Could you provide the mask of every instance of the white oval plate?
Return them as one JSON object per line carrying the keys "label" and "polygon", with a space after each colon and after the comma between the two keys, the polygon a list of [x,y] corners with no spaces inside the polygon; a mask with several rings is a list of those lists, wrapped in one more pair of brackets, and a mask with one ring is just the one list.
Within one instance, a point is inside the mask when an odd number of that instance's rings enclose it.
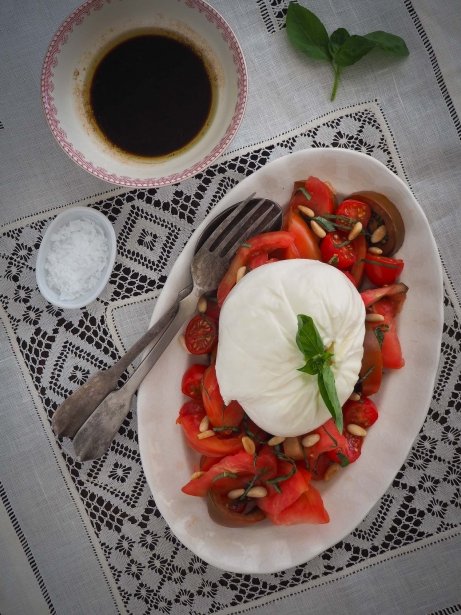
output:
{"label": "white oval plate", "polygon": [[223,208],[241,200],[253,192],[284,205],[288,202],[294,181],[313,175],[329,181],[342,196],[361,190],[381,191],[399,206],[406,228],[406,236],[400,254],[406,261],[402,279],[410,288],[398,326],[406,363],[403,369],[386,375],[381,389],[375,398],[381,417],[365,438],[361,458],[327,483],[318,484],[331,519],[329,524],[277,527],[265,522],[250,528],[232,529],[219,526],[208,517],[205,499],[183,495],[181,489],[197,466],[198,455],[189,450],[175,421],[184,399],[180,390],[181,377],[190,362],[178,340],[174,340],[142,385],[138,395],[138,416],[140,451],[147,480],[159,509],[175,534],[189,549],[209,563],[222,569],[243,573],[272,573],[306,562],[341,540],[356,527],[385,492],[404,461],[423,423],[429,407],[439,358],[443,320],[442,275],[437,249],[425,215],[404,182],[379,162],[363,154],[345,150],[327,148],[304,150],[281,158],[268,164],[240,183],[224,198],[194,234],[175,264],[154,310],[153,321],[163,314],[188,279],[188,271],[195,244],[205,224]]}

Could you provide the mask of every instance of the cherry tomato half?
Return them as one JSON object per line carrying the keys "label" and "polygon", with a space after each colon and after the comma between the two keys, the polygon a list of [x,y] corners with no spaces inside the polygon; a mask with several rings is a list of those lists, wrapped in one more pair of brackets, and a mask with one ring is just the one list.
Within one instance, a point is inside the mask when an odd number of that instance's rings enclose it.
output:
{"label": "cherry tomato half", "polygon": [[321,241],[320,248],[323,261],[332,265],[342,270],[350,269],[356,260],[356,255],[352,243],[348,241],[346,235],[338,231],[327,234]]}
{"label": "cherry tomato half", "polygon": [[198,314],[189,321],[185,331],[185,343],[188,350],[191,354],[200,355],[209,353],[213,348],[217,340],[217,327],[214,320],[202,314]]}
{"label": "cherry tomato half", "polygon": [[367,254],[365,261],[365,274],[371,282],[377,286],[383,286],[393,284],[399,277],[404,267],[404,262],[400,259],[396,259],[388,257],[371,254]]}
{"label": "cherry tomato half", "polygon": [[338,207],[336,213],[338,215],[344,216],[353,220],[352,227],[357,221],[361,222],[364,229],[367,227],[371,214],[371,207],[366,203],[352,199],[345,199]]}
{"label": "cherry tomato half", "polygon": [[201,401],[202,397],[201,383],[203,375],[207,367],[205,365],[193,364],[186,371],[183,376],[181,383],[181,390],[183,394],[195,400]]}

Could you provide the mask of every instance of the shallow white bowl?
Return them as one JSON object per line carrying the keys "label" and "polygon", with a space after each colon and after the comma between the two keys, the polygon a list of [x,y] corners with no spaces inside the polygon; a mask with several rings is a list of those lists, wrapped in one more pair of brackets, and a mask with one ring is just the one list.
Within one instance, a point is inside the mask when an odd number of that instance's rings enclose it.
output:
{"label": "shallow white bowl", "polygon": [[193,359],[185,353],[178,339],[172,342],[140,387],[137,397],[140,452],[144,469],[157,506],[176,536],[191,550],[206,561],[222,569],[244,573],[271,573],[306,562],[344,538],[358,525],[385,492],[404,461],[423,423],[430,404],[439,359],[443,319],[442,270],[435,242],[425,215],[406,184],[380,162],[364,154],[341,149],[315,148],[294,153],[271,162],[244,180],[229,192],[197,230],[174,265],[154,310],[153,322],[170,307],[179,290],[186,286],[190,275],[190,264],[196,242],[206,224],[223,209],[255,192],[257,196],[269,198],[283,205],[288,204],[294,181],[313,175],[331,182],[341,197],[360,190],[372,190],[383,193],[399,206],[406,228],[405,242],[397,255],[406,261],[401,280],[409,286],[407,299],[398,320],[399,335],[406,363],[403,369],[386,374],[381,389],[374,399],[380,411],[379,419],[366,436],[361,458],[326,483],[317,483],[330,517],[330,523],[322,525],[273,526],[267,521],[248,528],[236,529],[219,526],[209,518],[205,499],[187,496],[180,490],[197,468],[199,455],[190,450],[175,419],[184,400],[180,387],[182,375]]}
{"label": "shallow white bowl", "polygon": [[[40,291],[44,298],[55,306],[67,309],[76,309],[86,306],[96,299],[102,292],[108,281],[114,265],[116,254],[116,237],[114,229],[107,217],[95,210],[84,207],[75,207],[64,211],[51,222],[44,235],[37,255],[36,272],[37,283]],[[95,285],[92,290],[85,293],[73,300],[63,300],[55,290],[48,285],[45,270],[45,265],[51,242],[51,237],[68,223],[75,220],[87,220],[98,226],[103,232],[108,242],[109,250],[108,260]]]}
{"label": "shallow white bowl", "polygon": [[[43,106],[51,131],[65,152],[80,166],[99,178],[116,184],[135,187],[154,187],[176,183],[198,173],[211,164],[226,148],[234,136],[242,119],[247,97],[247,73],[242,51],[230,27],[216,11],[202,0],[87,0],[66,19],[52,39],[44,61],[41,85]],[[94,63],[110,46],[111,41],[126,38],[131,33],[145,32],[160,29],[176,33],[188,40],[197,48],[211,66],[217,82],[216,104],[208,125],[201,136],[190,146],[169,157],[156,161],[127,155],[106,143],[94,128],[85,104],[88,76]]]}

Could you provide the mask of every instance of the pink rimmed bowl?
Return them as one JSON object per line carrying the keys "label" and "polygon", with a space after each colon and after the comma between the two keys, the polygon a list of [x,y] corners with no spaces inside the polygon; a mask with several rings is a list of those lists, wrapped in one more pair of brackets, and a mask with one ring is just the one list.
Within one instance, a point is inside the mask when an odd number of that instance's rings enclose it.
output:
{"label": "pink rimmed bowl", "polygon": [[[87,0],[67,18],[53,37],[44,60],[41,83],[42,100],[46,117],[53,135],[66,153],[81,167],[98,178],[115,184],[133,187],[155,187],[177,183],[198,173],[207,167],[226,149],[236,133],[243,116],[247,97],[247,76],[244,58],[238,42],[230,27],[217,11],[202,0]],[[98,58],[102,57],[113,41],[129,38],[130,33],[147,32],[151,30],[170,31],[188,41],[200,52],[211,67],[216,81],[214,109],[206,127],[192,145],[162,159],[140,158],[121,151],[109,144],[95,128],[89,112],[86,97],[91,70]]]}

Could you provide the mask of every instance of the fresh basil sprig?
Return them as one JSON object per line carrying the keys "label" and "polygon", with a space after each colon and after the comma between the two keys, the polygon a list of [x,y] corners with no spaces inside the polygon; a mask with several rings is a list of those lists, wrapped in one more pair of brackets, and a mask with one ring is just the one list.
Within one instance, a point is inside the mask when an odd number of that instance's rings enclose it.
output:
{"label": "fresh basil sprig", "polygon": [[286,20],[286,25],[288,37],[293,46],[311,58],[325,60],[331,63],[334,73],[334,81],[330,100],[334,101],[336,94],[343,68],[353,65],[373,49],[378,49],[398,57],[404,57],[409,55],[409,51],[403,39],[396,35],[382,31],[375,31],[363,36],[350,34],[345,28],[338,28],[329,36],[325,27],[318,17],[308,9],[294,2],[289,2]]}
{"label": "fresh basil sprig", "polygon": [[334,354],[326,350],[316,326],[312,318],[301,314],[297,316],[298,324],[298,330],[296,338],[296,342],[298,347],[303,354],[306,364],[298,370],[311,375],[318,375],[318,380],[319,392],[325,404],[332,416],[340,432],[342,432],[343,426],[343,419],[341,406],[337,394],[333,372],[330,366]]}

